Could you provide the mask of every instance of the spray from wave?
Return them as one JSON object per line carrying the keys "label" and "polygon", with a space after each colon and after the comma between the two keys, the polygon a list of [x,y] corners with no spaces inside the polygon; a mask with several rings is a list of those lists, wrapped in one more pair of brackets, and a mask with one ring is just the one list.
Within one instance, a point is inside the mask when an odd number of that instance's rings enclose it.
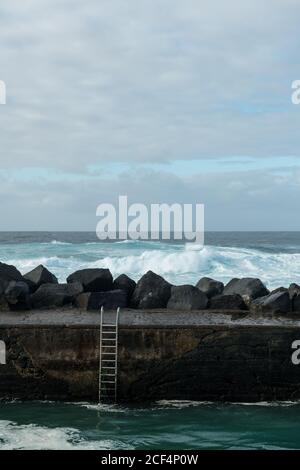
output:
{"label": "spray from wave", "polygon": [[104,439],[94,440],[86,439],[78,429],[62,427],[58,428],[51,428],[44,426],[39,426],[35,424],[19,425],[13,422],[2,420],[0,423],[0,450],[58,450],[102,450],[121,449],[125,450],[128,446],[117,440]]}
{"label": "spray from wave", "polygon": [[238,247],[212,246],[197,247],[196,245],[185,245],[157,242],[118,242],[114,243],[83,243],[79,244],[65,243],[58,243],[23,245],[17,245],[8,247],[0,246],[0,260],[14,265],[23,273],[28,272],[39,264],[43,264],[59,278],[60,282],[65,282],[67,276],[78,269],[103,267],[109,268],[114,276],[125,273],[137,280],[147,271],[151,270],[160,274],[174,284],[195,283],[203,276],[213,277],[226,283],[233,277],[259,277],[270,288],[274,288],[294,282],[300,282],[300,252],[293,252],[275,251],[270,252],[259,249]]}

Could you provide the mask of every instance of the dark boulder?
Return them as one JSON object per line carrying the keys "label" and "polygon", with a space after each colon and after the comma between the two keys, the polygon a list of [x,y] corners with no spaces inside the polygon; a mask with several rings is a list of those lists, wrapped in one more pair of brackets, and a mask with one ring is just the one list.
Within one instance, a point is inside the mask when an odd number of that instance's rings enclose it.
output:
{"label": "dark boulder", "polygon": [[278,290],[260,298],[258,298],[252,301],[250,307],[252,312],[257,313],[262,313],[266,312],[275,313],[286,313],[292,311],[292,302],[290,298],[289,293],[287,289],[283,290]]}
{"label": "dark boulder", "polygon": [[109,291],[101,292],[93,292],[83,293],[77,296],[75,302],[75,306],[83,310],[97,310],[99,311],[102,306],[106,309],[110,310],[114,310],[118,308],[127,308],[127,295],[125,291],[120,289],[118,290]]}
{"label": "dark boulder", "polygon": [[295,295],[292,299],[291,301],[292,303],[292,310],[298,312],[300,312],[300,293],[299,295]]}
{"label": "dark boulder", "polygon": [[239,279],[235,278],[230,281],[224,288],[223,294],[238,294],[242,296],[247,305],[253,300],[259,297],[262,297],[269,294],[269,291],[261,281],[260,279],[256,278],[243,278]]}
{"label": "dark boulder", "polygon": [[14,266],[5,264],[5,263],[0,262],[0,310],[9,310],[9,305],[6,298],[5,297],[5,291],[11,281],[20,282],[22,282],[23,278],[21,274]]}
{"label": "dark boulder", "polygon": [[4,294],[0,295],[0,312],[2,311],[6,311],[10,310],[10,307],[4,295],[2,295]]}
{"label": "dark boulder", "polygon": [[0,262],[0,295],[3,294],[10,281],[14,281],[19,282],[23,281],[23,278],[21,274],[14,266],[5,264],[5,263]]}
{"label": "dark boulder", "polygon": [[109,269],[104,269],[97,268],[93,269],[85,269],[76,271],[67,278],[67,282],[70,283],[78,282],[82,285],[85,292],[93,292],[108,291],[112,289],[113,285],[113,279]]}
{"label": "dark boulder", "polygon": [[200,279],[196,285],[198,289],[206,294],[208,298],[210,298],[214,296],[222,294],[224,288],[224,284],[222,282],[206,277],[204,277]]}
{"label": "dark boulder", "polygon": [[134,308],[149,309],[162,308],[166,307],[171,294],[171,284],[164,279],[160,276],[156,274],[149,270],[138,282],[134,291],[131,301],[131,306]]}
{"label": "dark boulder", "polygon": [[288,290],[292,303],[292,310],[298,312],[300,312],[300,286],[297,284],[294,283],[290,285]]}
{"label": "dark boulder", "polygon": [[238,294],[221,294],[210,299],[209,306],[210,309],[221,310],[247,310],[247,306],[244,301],[242,297]]}
{"label": "dark boulder", "polygon": [[291,300],[292,299],[296,296],[300,295],[300,286],[298,284],[294,283],[291,283],[288,289]]}
{"label": "dark boulder", "polygon": [[130,302],[132,296],[136,286],[136,282],[124,274],[122,274],[116,278],[113,283],[113,289],[118,290],[120,289],[126,292],[128,302]]}
{"label": "dark boulder", "polygon": [[208,299],[205,293],[204,293],[197,288],[191,285],[183,285],[181,286],[173,286],[171,289],[171,295],[169,300],[167,304],[167,309],[188,310],[192,310],[197,309],[201,310],[207,308]]}
{"label": "dark boulder", "polygon": [[28,285],[22,281],[10,281],[5,291],[4,295],[8,305],[11,310],[26,310],[30,309],[30,294]]}
{"label": "dark boulder", "polygon": [[273,294],[277,292],[287,292],[288,290],[288,289],[282,286],[280,287],[279,287],[273,290],[272,291],[271,293]]}
{"label": "dark boulder", "polygon": [[83,288],[81,284],[76,282],[69,284],[42,284],[35,293],[31,295],[31,303],[33,308],[38,308],[42,309],[62,307],[73,303],[75,299],[79,294],[83,292]]}
{"label": "dark boulder", "polygon": [[28,285],[30,289],[31,293],[37,290],[42,284],[48,284],[52,283],[54,284],[58,284],[58,281],[55,275],[50,272],[47,268],[42,265],[39,265],[34,269],[23,276],[24,280]]}

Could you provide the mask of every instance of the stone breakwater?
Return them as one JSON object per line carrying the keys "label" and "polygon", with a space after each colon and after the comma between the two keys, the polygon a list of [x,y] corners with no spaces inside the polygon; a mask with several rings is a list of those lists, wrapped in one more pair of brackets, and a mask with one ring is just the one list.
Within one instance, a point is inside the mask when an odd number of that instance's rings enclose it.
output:
{"label": "stone breakwater", "polygon": [[125,274],[121,275],[114,279],[109,269],[85,269],[77,271],[70,275],[64,284],[59,284],[55,275],[42,265],[23,275],[13,266],[0,263],[0,310],[5,311],[47,310],[65,307],[73,307],[82,310],[98,310],[102,305],[107,311],[118,307],[149,310],[158,309],[179,310],[183,311],[198,310],[229,310],[248,311],[259,314],[268,313],[276,313],[283,314],[293,312],[300,312],[300,286],[294,283],[287,287],[280,287],[270,292],[259,278],[234,278],[225,285],[221,282],[207,277],[200,278],[196,285],[172,285],[162,277],[149,270],[137,283]]}
{"label": "stone breakwater", "polygon": [[[104,306],[108,311],[122,306],[119,325],[118,354],[118,400],[128,402],[165,399],[187,400],[246,401],[275,400],[300,400],[300,365],[291,358],[300,339],[300,288],[296,283],[270,292],[260,280],[255,278],[232,279],[227,285],[206,277],[199,280],[196,285],[175,286],[149,270],[137,283],[124,274],[114,279],[108,269],[84,269],[71,274],[65,284],[59,284],[57,278],[42,265],[23,276],[15,267],[0,263],[0,339],[6,347],[5,360],[0,367],[0,398],[76,400],[97,400],[99,381],[99,307]],[[107,311],[107,321],[113,321],[114,312]]]}

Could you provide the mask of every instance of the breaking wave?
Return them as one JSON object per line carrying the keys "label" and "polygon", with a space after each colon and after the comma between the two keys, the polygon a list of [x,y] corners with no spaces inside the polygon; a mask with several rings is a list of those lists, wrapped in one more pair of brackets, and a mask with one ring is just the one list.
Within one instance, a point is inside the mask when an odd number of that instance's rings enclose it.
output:
{"label": "breaking wave", "polygon": [[126,449],[129,447],[118,440],[103,439],[99,440],[91,440],[85,439],[77,429],[60,427],[61,428],[52,428],[44,426],[39,426],[34,424],[24,425],[19,425],[10,421],[0,421],[0,446],[1,450],[73,450],[97,450]]}
{"label": "breaking wave", "polygon": [[210,246],[198,247],[194,246],[157,242],[132,242],[130,243],[110,243],[54,244],[16,245],[13,250],[11,245],[8,250],[1,246],[0,253],[0,260],[15,265],[23,273],[28,272],[39,264],[43,264],[55,274],[62,283],[70,273],[78,269],[101,267],[109,268],[114,276],[125,273],[137,280],[142,275],[149,270],[156,272],[174,284],[195,283],[203,276],[208,276],[227,282],[233,277],[259,277],[271,288],[289,284],[291,282],[300,282],[300,252],[271,251],[271,252],[258,249],[238,247]]}

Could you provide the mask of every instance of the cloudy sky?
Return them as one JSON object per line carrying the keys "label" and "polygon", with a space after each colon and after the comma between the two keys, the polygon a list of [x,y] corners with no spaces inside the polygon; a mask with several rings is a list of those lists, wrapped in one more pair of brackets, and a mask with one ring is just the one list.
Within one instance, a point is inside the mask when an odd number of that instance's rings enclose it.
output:
{"label": "cloudy sky", "polygon": [[127,194],[130,202],[196,202],[206,204],[206,230],[300,230],[298,211],[300,196],[300,107],[291,103],[291,82],[300,78],[299,33],[300,0],[185,0],[25,0],[0,0],[0,77],[7,85],[7,105],[0,105],[0,208],[1,230],[94,230],[96,226],[96,206],[102,202],[115,202],[118,194]]}

